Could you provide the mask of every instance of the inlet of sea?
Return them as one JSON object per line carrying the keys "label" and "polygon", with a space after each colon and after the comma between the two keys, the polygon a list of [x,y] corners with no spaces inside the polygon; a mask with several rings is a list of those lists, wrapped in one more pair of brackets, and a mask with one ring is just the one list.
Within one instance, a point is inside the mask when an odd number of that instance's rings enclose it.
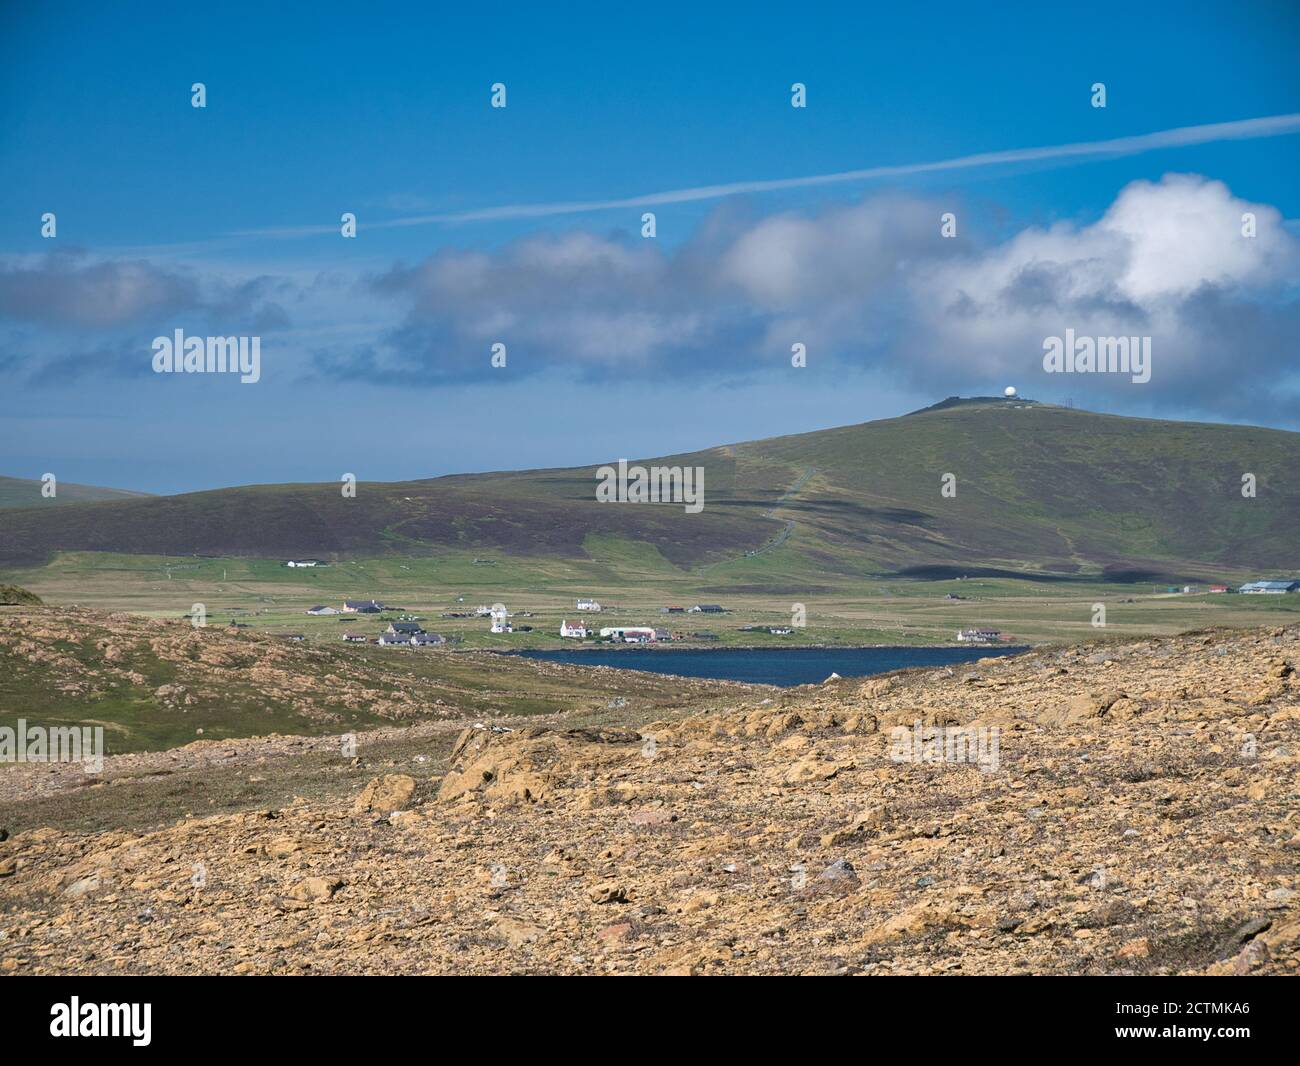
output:
{"label": "inlet of sea", "polygon": [[967,647],[921,647],[915,646],[836,648],[817,647],[685,649],[638,647],[532,650],[509,653],[542,660],[585,666],[605,666],[696,678],[719,679],[784,687],[823,682],[833,673],[846,677],[864,677],[907,668],[963,665],[987,657],[1011,655],[1028,650],[1026,646],[976,645]]}

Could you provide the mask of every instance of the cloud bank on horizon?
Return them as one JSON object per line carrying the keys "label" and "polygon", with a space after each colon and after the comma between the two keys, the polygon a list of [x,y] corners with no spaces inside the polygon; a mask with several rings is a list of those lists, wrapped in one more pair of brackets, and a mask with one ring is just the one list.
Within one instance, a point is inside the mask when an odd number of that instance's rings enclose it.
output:
{"label": "cloud bank on horizon", "polygon": [[[1138,402],[1152,410],[1198,409],[1228,418],[1288,421],[1297,393],[1294,346],[1300,323],[1300,241],[1274,206],[1246,201],[1210,177],[1176,173],[1123,186],[1100,218],[1085,224],[1062,221],[987,237],[955,210],[956,237],[942,236],[941,218],[953,205],[933,197],[888,192],[817,209],[754,215],[724,202],[678,247],[587,227],[529,234],[493,249],[443,248],[420,261],[363,272],[334,269],[276,274],[69,252],[0,259],[0,375],[33,386],[112,374],[148,377],[149,340],[183,324],[188,333],[261,334],[282,381],[382,382],[428,388],[490,380],[491,345],[505,343],[512,375],[577,374],[587,381],[685,376],[701,386],[790,370],[791,345],[805,345],[811,365],[885,374],[907,387],[955,393],[1005,380],[1031,395],[1045,384],[1043,340],[1069,329],[1080,335],[1152,337],[1151,377]],[[1078,375],[1068,389],[1082,403],[1108,407],[1132,401],[1134,385],[1122,375]]]}

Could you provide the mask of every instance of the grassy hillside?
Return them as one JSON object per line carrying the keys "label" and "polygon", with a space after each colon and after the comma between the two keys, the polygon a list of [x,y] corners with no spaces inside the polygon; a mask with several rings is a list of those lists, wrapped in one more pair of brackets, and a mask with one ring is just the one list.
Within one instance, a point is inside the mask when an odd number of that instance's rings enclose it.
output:
{"label": "grassy hillside", "polygon": [[108,754],[169,748],[195,741],[274,734],[325,735],[392,725],[506,715],[527,716],[602,710],[618,698],[649,713],[687,707],[704,695],[752,693],[750,686],[592,670],[470,651],[395,649],[340,644],[306,644],[216,624],[197,629],[184,622],[161,622],[126,614],[76,609],[0,608],[0,725],[14,727],[19,717],[46,727],[102,725]]}
{"label": "grassy hillside", "polygon": [[0,605],[38,605],[42,602],[39,596],[19,586],[0,583]]}
{"label": "grassy hillside", "polygon": [[[333,558],[415,557],[449,551],[496,553],[515,558],[588,560],[590,543],[633,543],[675,569],[699,571],[743,566],[768,588],[784,581],[797,588],[862,574],[941,577],[969,574],[1053,574],[1124,579],[1165,576],[1205,579],[1226,572],[1299,570],[1300,434],[1251,427],[1182,423],[1115,417],[1032,403],[986,400],[943,404],[899,418],[724,447],[647,462],[705,468],[705,508],[695,515],[676,505],[600,504],[595,499],[596,467],[457,476],[402,483],[361,483],[355,498],[344,498],[336,485],[257,486],[168,497],[94,503],[63,509],[22,508],[0,512],[0,566],[39,564],[56,551],[270,558],[310,555]],[[1259,488],[1255,499],[1240,495],[1242,474],[1253,473]],[[956,495],[941,495],[944,474],[955,478]]]}
{"label": "grassy hillside", "polygon": [[[900,418],[742,445],[733,449],[737,457],[815,469],[815,475],[781,513],[815,530],[815,539],[839,557],[864,557],[881,571],[941,578],[948,572],[989,573],[1000,568],[1137,578],[1162,574],[1209,575],[1221,569],[1300,570],[1300,482],[1293,476],[1300,459],[1300,434],[1254,427],[1171,422],[1110,416],[1045,405],[989,401],[940,406]],[[1241,477],[1248,472],[1256,475],[1257,497],[1243,498]],[[941,478],[948,472],[955,476],[956,496],[941,496]]]}
{"label": "grassy hillside", "polygon": [[62,504],[92,502],[108,500],[138,499],[147,498],[145,494],[131,491],[61,482],[56,482],[56,496],[48,498],[42,496],[42,482],[34,479],[25,479],[0,476],[0,508],[17,507],[54,506]]}

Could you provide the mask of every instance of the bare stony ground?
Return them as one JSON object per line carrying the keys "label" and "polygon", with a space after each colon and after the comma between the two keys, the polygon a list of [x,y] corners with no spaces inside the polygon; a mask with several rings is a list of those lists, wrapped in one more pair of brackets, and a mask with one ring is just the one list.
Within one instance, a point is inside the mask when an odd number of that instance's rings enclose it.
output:
{"label": "bare stony ground", "polygon": [[[1300,629],[1188,634],[1177,638],[1043,650],[1013,659],[802,688],[644,727],[484,721],[461,732],[441,773],[420,773],[402,757],[375,760],[365,736],[346,793],[185,820],[150,831],[79,832],[65,827],[29,828],[0,843],[0,968],[15,974],[83,973],[1294,974],[1300,967],[1300,798],[1300,681],[1295,673]],[[921,727],[997,728],[997,763],[909,760],[900,736],[915,737]]]}

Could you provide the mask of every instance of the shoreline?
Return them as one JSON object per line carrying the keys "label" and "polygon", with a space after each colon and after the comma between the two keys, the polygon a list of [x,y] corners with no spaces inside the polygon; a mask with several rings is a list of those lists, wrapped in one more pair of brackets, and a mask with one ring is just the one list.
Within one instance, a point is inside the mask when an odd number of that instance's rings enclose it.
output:
{"label": "shoreline", "polygon": [[714,652],[741,651],[769,651],[773,652],[818,650],[827,651],[912,650],[965,650],[969,649],[1015,651],[1021,652],[1035,649],[1046,645],[1033,643],[988,645],[954,644],[881,644],[856,645],[805,644],[777,646],[767,645],[699,645],[681,643],[670,646],[665,642],[640,644],[584,644],[574,647],[499,650],[480,648],[462,649],[467,651],[486,652],[497,655],[526,656],[544,652],[595,652],[617,654],[630,650],[649,650],[662,654],[685,651]]}

